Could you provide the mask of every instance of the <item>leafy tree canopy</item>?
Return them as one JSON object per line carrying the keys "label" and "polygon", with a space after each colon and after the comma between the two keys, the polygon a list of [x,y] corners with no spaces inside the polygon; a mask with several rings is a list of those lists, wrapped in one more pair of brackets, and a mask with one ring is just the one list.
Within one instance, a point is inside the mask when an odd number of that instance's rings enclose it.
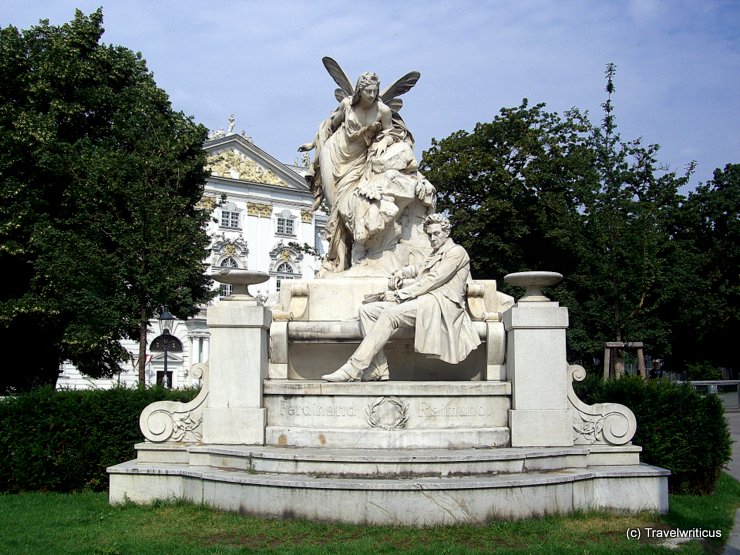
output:
{"label": "leafy tree canopy", "polygon": [[676,310],[669,316],[674,325],[675,335],[672,356],[676,361],[692,361],[717,366],[738,368],[734,343],[740,334],[740,234],[740,164],[728,164],[722,169],[716,169],[712,180],[700,185],[690,193],[675,215],[672,238],[683,256],[676,262],[684,282],[676,295],[679,300]]}
{"label": "leafy tree canopy", "polygon": [[209,214],[199,206],[205,180],[205,156],[201,147],[208,131],[172,108],[165,92],[158,88],[142,57],[123,47],[101,44],[103,15],[100,9],[87,17],[78,10],[72,22],[56,27],[45,21],[23,32],[11,26],[0,29],[0,187],[0,261],[7,283],[0,293],[0,330],[12,359],[0,375],[0,388],[25,388],[38,383],[55,383],[60,361],[69,360],[91,376],[104,376],[120,371],[119,363],[128,357],[118,343],[123,338],[139,339],[149,319],[162,304],[168,304],[174,313],[183,318],[197,313],[197,305],[212,295],[202,262],[208,241],[205,229]]}
{"label": "leafy tree canopy", "polygon": [[526,98],[518,108],[504,108],[492,123],[478,123],[473,132],[459,131],[440,141],[432,139],[432,147],[423,154],[422,169],[438,191],[438,209],[449,214],[455,237],[471,254],[474,275],[481,278],[499,278],[510,272],[548,268],[554,271],[569,271],[573,253],[559,240],[571,228],[571,220],[576,217],[584,178],[590,177],[595,156],[588,143],[589,121],[576,110],[566,113],[564,118],[545,111],[545,104],[530,106]]}
{"label": "leafy tree canopy", "polygon": [[[519,296],[502,282],[507,273],[529,270],[553,270],[566,277],[550,294],[570,309],[569,352],[572,361],[595,367],[605,341],[642,341],[654,357],[670,357],[677,364],[710,359],[717,354],[718,322],[728,323],[727,332],[737,334],[738,257],[738,169],[734,164],[715,174],[715,180],[685,198],[679,192],[693,173],[693,162],[683,175],[665,171],[657,160],[658,145],[644,146],[640,140],[623,141],[617,132],[613,104],[615,66],[607,65],[607,95],[601,124],[595,125],[575,108],[561,115],[547,112],[543,103],[531,107],[525,99],[519,107],[502,109],[491,123],[477,123],[473,132],[459,131],[442,140],[432,140],[432,147],[424,153],[421,168],[439,191],[438,209],[450,215],[453,237],[471,253],[474,278],[496,278],[502,290]],[[713,349],[706,335],[715,337]],[[696,332],[700,322],[707,332]]]}

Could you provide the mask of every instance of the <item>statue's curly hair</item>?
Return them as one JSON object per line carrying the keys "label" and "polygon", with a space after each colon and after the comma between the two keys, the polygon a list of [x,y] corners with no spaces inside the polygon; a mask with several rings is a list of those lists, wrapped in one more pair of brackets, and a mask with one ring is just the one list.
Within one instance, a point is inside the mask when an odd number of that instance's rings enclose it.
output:
{"label": "statue's curly hair", "polygon": [[450,223],[448,218],[439,213],[435,213],[426,217],[424,221],[423,228],[426,233],[428,226],[435,224],[439,224],[444,232],[449,234],[451,227]]}

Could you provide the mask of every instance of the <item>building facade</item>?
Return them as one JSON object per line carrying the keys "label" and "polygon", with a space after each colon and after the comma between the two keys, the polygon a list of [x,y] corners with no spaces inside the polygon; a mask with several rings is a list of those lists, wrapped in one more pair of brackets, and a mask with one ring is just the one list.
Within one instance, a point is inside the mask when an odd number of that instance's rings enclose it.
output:
{"label": "building facade", "polygon": [[[223,267],[242,268],[267,272],[271,276],[267,282],[250,288],[250,292],[267,305],[274,303],[283,281],[295,279],[312,279],[320,266],[320,257],[327,247],[321,236],[327,217],[322,211],[312,213],[313,196],[303,176],[307,168],[307,162],[286,165],[280,162],[254,144],[247,135],[234,133],[231,123],[228,132],[216,131],[204,145],[211,174],[205,185],[203,203],[212,210],[213,218],[208,228],[211,244],[206,254],[207,272],[212,273]],[[168,343],[166,375],[164,352],[158,348],[162,331],[157,321],[151,322],[147,348],[146,375],[147,385],[163,381],[170,387],[184,387],[200,385],[198,380],[187,371],[194,364],[208,361],[209,334],[206,322],[208,306],[204,306],[197,317],[187,320],[174,320],[169,328],[174,341]],[[108,380],[86,378],[72,364],[62,364],[57,385],[60,389],[107,388],[118,384],[132,386],[138,384],[138,343],[132,341],[123,343],[133,356],[120,375]],[[215,284],[219,289],[219,296],[212,303],[229,294],[228,286]]]}

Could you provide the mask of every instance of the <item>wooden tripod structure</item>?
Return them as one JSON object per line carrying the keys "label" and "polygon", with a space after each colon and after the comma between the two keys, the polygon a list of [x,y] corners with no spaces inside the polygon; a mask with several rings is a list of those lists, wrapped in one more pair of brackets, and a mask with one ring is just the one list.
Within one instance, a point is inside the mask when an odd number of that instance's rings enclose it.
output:
{"label": "wooden tripod structure", "polygon": [[607,380],[612,376],[619,377],[624,373],[624,366],[617,364],[622,361],[618,354],[620,350],[629,349],[633,349],[637,351],[637,358],[639,374],[643,379],[647,378],[644,356],[643,350],[644,346],[642,342],[606,342],[604,352],[604,379]]}

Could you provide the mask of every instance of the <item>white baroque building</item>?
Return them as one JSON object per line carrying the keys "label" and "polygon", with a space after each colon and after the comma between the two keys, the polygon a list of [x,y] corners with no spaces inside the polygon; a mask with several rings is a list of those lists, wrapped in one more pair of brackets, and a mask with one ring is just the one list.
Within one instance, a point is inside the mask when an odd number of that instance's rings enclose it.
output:
{"label": "white baroque building", "polygon": [[[233,119],[230,119],[229,132],[215,131],[203,146],[208,154],[208,168],[212,174],[205,184],[204,203],[213,208],[213,217],[208,229],[212,241],[206,256],[209,274],[221,267],[238,267],[269,272],[270,280],[260,286],[252,286],[249,291],[269,305],[273,302],[282,282],[287,279],[311,279],[319,269],[320,260],[299,247],[311,246],[320,256],[325,252],[326,244],[321,236],[327,217],[322,211],[311,213],[313,196],[303,176],[308,163],[283,164],[255,145],[247,135],[233,133]],[[199,380],[189,374],[188,369],[194,364],[208,361],[209,335],[206,320],[208,307],[204,306],[197,317],[185,321],[175,320],[170,330],[176,339],[177,348],[168,352],[167,361],[168,376],[164,375],[164,354],[152,343],[161,333],[157,320],[151,321],[147,352],[146,379],[148,385],[166,379],[173,388],[199,385]],[[132,355],[131,363],[124,365],[124,372],[112,379],[92,379],[80,374],[73,365],[66,363],[61,366],[57,387],[70,389],[107,388],[117,384],[132,386],[138,384],[138,342],[128,341],[123,343]],[[228,294],[227,286],[221,285],[220,296]]]}

